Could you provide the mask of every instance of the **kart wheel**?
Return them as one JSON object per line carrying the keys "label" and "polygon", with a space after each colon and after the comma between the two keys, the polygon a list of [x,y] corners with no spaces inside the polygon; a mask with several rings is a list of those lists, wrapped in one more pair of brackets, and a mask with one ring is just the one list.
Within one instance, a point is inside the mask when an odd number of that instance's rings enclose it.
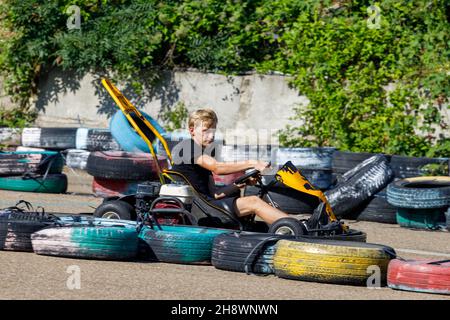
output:
{"label": "kart wheel", "polygon": [[93,215],[99,218],[115,219],[130,220],[134,220],[136,217],[135,209],[129,203],[119,200],[109,201],[105,202],[98,207],[95,211]]}
{"label": "kart wheel", "polygon": [[286,235],[301,236],[307,233],[307,232],[306,228],[302,222],[294,218],[281,218],[273,223],[270,227],[268,233],[270,233],[282,235]]}

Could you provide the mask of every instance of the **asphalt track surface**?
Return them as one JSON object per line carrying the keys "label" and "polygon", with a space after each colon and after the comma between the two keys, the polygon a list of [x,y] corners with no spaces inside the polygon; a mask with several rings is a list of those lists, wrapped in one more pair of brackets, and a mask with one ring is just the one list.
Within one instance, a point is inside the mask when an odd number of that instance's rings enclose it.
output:
{"label": "asphalt track surface", "polygon": [[[210,266],[200,266],[142,262],[121,262],[84,260],[41,256],[31,253],[0,251],[0,299],[173,299],[177,300],[196,299],[237,299],[241,300],[252,299],[286,300],[299,299],[361,299],[365,300],[394,299],[450,299],[450,296],[427,294],[394,290],[387,288],[371,289],[364,287],[324,284],[282,279],[275,276],[253,276],[242,273],[222,271]],[[402,258],[450,259],[450,232],[435,231],[419,231],[406,229],[393,225],[365,222],[346,221],[352,228],[364,231],[368,234],[368,242],[383,244],[393,247]],[[90,194],[91,177],[83,172],[68,170],[70,184],[68,194],[60,195],[0,191],[0,208],[13,205],[20,199],[27,200],[35,206],[43,206],[48,212],[80,214],[92,213],[94,209],[102,200]],[[81,289],[68,289],[67,282],[70,275],[67,271],[70,266],[78,266],[81,272]]]}

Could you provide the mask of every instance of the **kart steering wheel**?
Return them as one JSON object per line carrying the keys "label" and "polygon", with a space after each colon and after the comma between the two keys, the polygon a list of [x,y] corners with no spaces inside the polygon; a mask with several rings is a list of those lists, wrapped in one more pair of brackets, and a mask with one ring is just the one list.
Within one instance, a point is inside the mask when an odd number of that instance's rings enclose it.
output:
{"label": "kart steering wheel", "polygon": [[261,174],[259,170],[255,169],[252,169],[252,170],[245,174],[246,175],[241,176],[234,181],[234,185],[235,183],[236,185],[244,183],[251,179],[251,178],[259,176]]}
{"label": "kart steering wheel", "polygon": [[[252,170],[248,172],[244,175],[238,178],[234,181],[234,184],[238,185],[246,182],[252,178],[255,178],[261,175],[261,173],[260,171],[256,169],[252,169]],[[271,163],[272,162],[269,162],[267,167],[270,167]]]}

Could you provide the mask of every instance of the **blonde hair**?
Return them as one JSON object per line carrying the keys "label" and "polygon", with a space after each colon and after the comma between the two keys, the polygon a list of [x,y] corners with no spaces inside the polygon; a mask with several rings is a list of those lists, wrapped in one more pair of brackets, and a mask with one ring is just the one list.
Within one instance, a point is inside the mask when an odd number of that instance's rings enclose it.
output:
{"label": "blonde hair", "polygon": [[217,125],[218,119],[216,113],[211,109],[199,109],[189,114],[188,127],[190,128],[194,127],[197,121],[201,121],[205,123],[205,125],[209,128],[214,127]]}

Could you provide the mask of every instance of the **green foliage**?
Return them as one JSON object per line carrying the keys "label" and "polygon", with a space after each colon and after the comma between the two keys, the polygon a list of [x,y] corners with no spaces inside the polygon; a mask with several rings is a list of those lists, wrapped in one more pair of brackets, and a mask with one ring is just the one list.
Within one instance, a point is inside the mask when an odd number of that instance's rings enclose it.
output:
{"label": "green foliage", "polygon": [[31,124],[35,120],[36,116],[36,112],[25,112],[19,108],[11,110],[0,110],[0,127],[23,128]]}
{"label": "green foliage", "polygon": [[161,114],[161,118],[164,124],[164,127],[169,131],[174,131],[180,129],[185,129],[187,126],[187,122],[189,114],[187,109],[184,104],[185,103],[180,102],[172,109],[167,110]]}
{"label": "green foliage", "polygon": [[[78,71],[100,73],[113,69],[115,79],[130,81],[136,90],[143,90],[139,76],[152,74],[154,68],[193,67],[207,71],[230,74],[253,70],[263,73],[277,71],[293,76],[292,85],[311,102],[306,108],[298,108],[292,117],[299,123],[280,132],[280,141],[287,146],[334,146],[344,150],[417,155],[449,156],[449,141],[437,134],[436,129],[447,130],[441,118],[450,93],[450,27],[450,4],[444,0],[384,0],[377,3],[381,10],[380,29],[368,28],[370,1],[328,0],[121,0],[58,0],[50,1],[28,0],[4,0],[0,5],[0,72],[7,77],[6,90],[25,110],[32,95],[36,93],[39,76],[55,66]],[[79,5],[82,17],[81,30],[67,30],[66,23],[68,16],[66,10],[71,5]],[[174,113],[165,118],[178,126],[181,122]]]}

